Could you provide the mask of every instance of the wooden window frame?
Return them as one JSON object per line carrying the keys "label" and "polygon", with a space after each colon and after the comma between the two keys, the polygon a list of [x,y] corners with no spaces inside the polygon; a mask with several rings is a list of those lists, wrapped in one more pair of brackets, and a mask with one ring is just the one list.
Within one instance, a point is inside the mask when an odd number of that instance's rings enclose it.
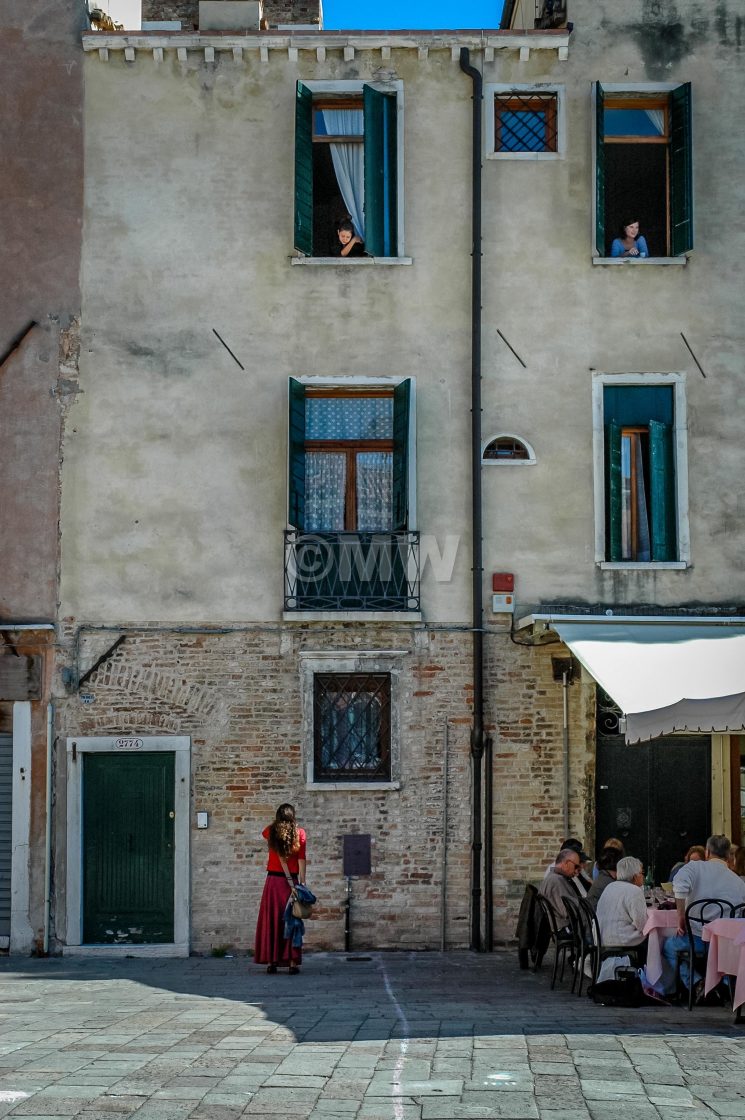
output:
{"label": "wooden window frame", "polygon": [[[558,91],[548,91],[544,93],[536,93],[532,98],[528,96],[511,96],[507,93],[494,93],[494,150],[496,154],[504,155],[525,154],[557,154],[559,141],[558,130]],[[513,149],[505,148],[500,145],[500,120],[502,112],[546,112],[546,133],[553,137],[553,146],[546,146],[540,149]]]}
{"label": "wooden window frame", "polygon": [[670,139],[670,115],[669,96],[631,96],[627,98],[622,96],[606,96],[604,100],[604,110],[633,109],[645,110],[650,109],[662,109],[664,116],[664,125],[663,134],[659,136],[639,136],[635,134],[616,136],[604,136],[604,144],[623,143],[645,144],[649,143],[669,145]]}
{"label": "wooden window frame", "polygon": [[314,97],[312,107],[312,143],[364,143],[364,118],[363,122],[363,132],[358,135],[341,134],[337,135],[316,134],[316,119],[315,115],[318,110],[330,109],[337,110],[348,109],[363,112],[363,98],[361,94],[359,97],[349,96],[341,96],[337,98],[324,96]]}
{"label": "wooden window frame", "polygon": [[[364,451],[394,452],[393,438],[377,440],[305,440],[305,452],[344,453],[346,457],[345,478],[345,532],[357,532],[357,454]],[[319,388],[307,390],[306,398],[344,399],[393,398],[393,391],[389,389],[347,389]]]}
{"label": "wooden window frame", "polygon": [[[336,672],[315,672],[313,678],[313,783],[358,782],[362,784],[370,782],[389,782],[391,778],[391,722],[392,684],[390,672],[369,672],[350,673]],[[372,692],[383,697],[381,717],[380,737],[377,744],[378,762],[374,770],[346,769],[335,769],[323,765],[323,749],[321,707],[321,679],[330,683],[338,679],[340,688],[352,681],[359,681],[359,693]]]}

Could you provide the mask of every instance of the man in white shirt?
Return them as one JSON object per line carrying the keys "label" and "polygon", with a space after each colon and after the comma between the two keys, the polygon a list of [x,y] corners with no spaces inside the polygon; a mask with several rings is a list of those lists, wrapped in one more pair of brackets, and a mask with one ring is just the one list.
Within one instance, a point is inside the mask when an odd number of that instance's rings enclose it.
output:
{"label": "man in white shirt", "polygon": [[607,885],[597,902],[597,916],[603,946],[640,946],[645,939],[643,932],[647,919],[647,911],[643,889],[644,875],[642,862],[633,857],[624,857],[618,861],[616,868],[616,881]]}
{"label": "man in white shirt", "polygon": [[[666,939],[663,948],[664,957],[675,971],[677,951],[689,949],[685,925],[685,910],[691,903],[705,899],[721,899],[732,906],[745,901],[745,884],[728,866],[727,861],[730,849],[730,841],[725,835],[712,835],[706,842],[706,861],[691,861],[678,871],[673,881],[678,917],[678,926],[676,936]],[[691,926],[696,953],[705,953],[706,946],[701,937],[702,928],[701,923],[692,921]],[[701,978],[697,974],[691,980],[687,959],[682,959],[680,966],[681,981],[687,988]]]}

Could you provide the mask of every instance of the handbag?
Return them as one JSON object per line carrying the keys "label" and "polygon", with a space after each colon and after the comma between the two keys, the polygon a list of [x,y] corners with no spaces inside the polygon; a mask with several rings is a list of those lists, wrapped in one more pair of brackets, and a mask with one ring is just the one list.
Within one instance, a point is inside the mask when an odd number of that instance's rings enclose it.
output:
{"label": "handbag", "polygon": [[291,888],[291,912],[293,917],[304,920],[312,916],[312,909],[317,900],[316,896],[303,884],[296,884],[292,878],[286,860],[280,856],[280,862],[287,880]]}

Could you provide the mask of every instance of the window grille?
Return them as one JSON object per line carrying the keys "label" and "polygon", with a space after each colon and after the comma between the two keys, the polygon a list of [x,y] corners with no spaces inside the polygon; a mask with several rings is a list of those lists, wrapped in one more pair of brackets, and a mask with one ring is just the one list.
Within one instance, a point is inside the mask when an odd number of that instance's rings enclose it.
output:
{"label": "window grille", "polygon": [[526,460],[531,457],[525,444],[516,437],[505,436],[495,438],[486,447],[483,454],[484,460],[498,460],[503,459]]}
{"label": "window grille", "polygon": [[511,91],[495,95],[495,152],[556,152],[558,144],[557,92],[537,93],[530,91]]}
{"label": "window grille", "polygon": [[314,676],[314,781],[389,781],[391,773],[390,758],[390,674],[322,674]]}

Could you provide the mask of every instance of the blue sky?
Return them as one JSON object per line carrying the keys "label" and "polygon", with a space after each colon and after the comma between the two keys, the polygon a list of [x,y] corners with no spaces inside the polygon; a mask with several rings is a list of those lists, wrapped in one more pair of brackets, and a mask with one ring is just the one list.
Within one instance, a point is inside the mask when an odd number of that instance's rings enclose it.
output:
{"label": "blue sky", "polygon": [[461,0],[457,2],[441,0],[323,0],[324,28],[328,30],[339,29],[383,29],[387,30],[402,29],[452,28],[467,29],[497,28],[501,17],[502,0]]}

